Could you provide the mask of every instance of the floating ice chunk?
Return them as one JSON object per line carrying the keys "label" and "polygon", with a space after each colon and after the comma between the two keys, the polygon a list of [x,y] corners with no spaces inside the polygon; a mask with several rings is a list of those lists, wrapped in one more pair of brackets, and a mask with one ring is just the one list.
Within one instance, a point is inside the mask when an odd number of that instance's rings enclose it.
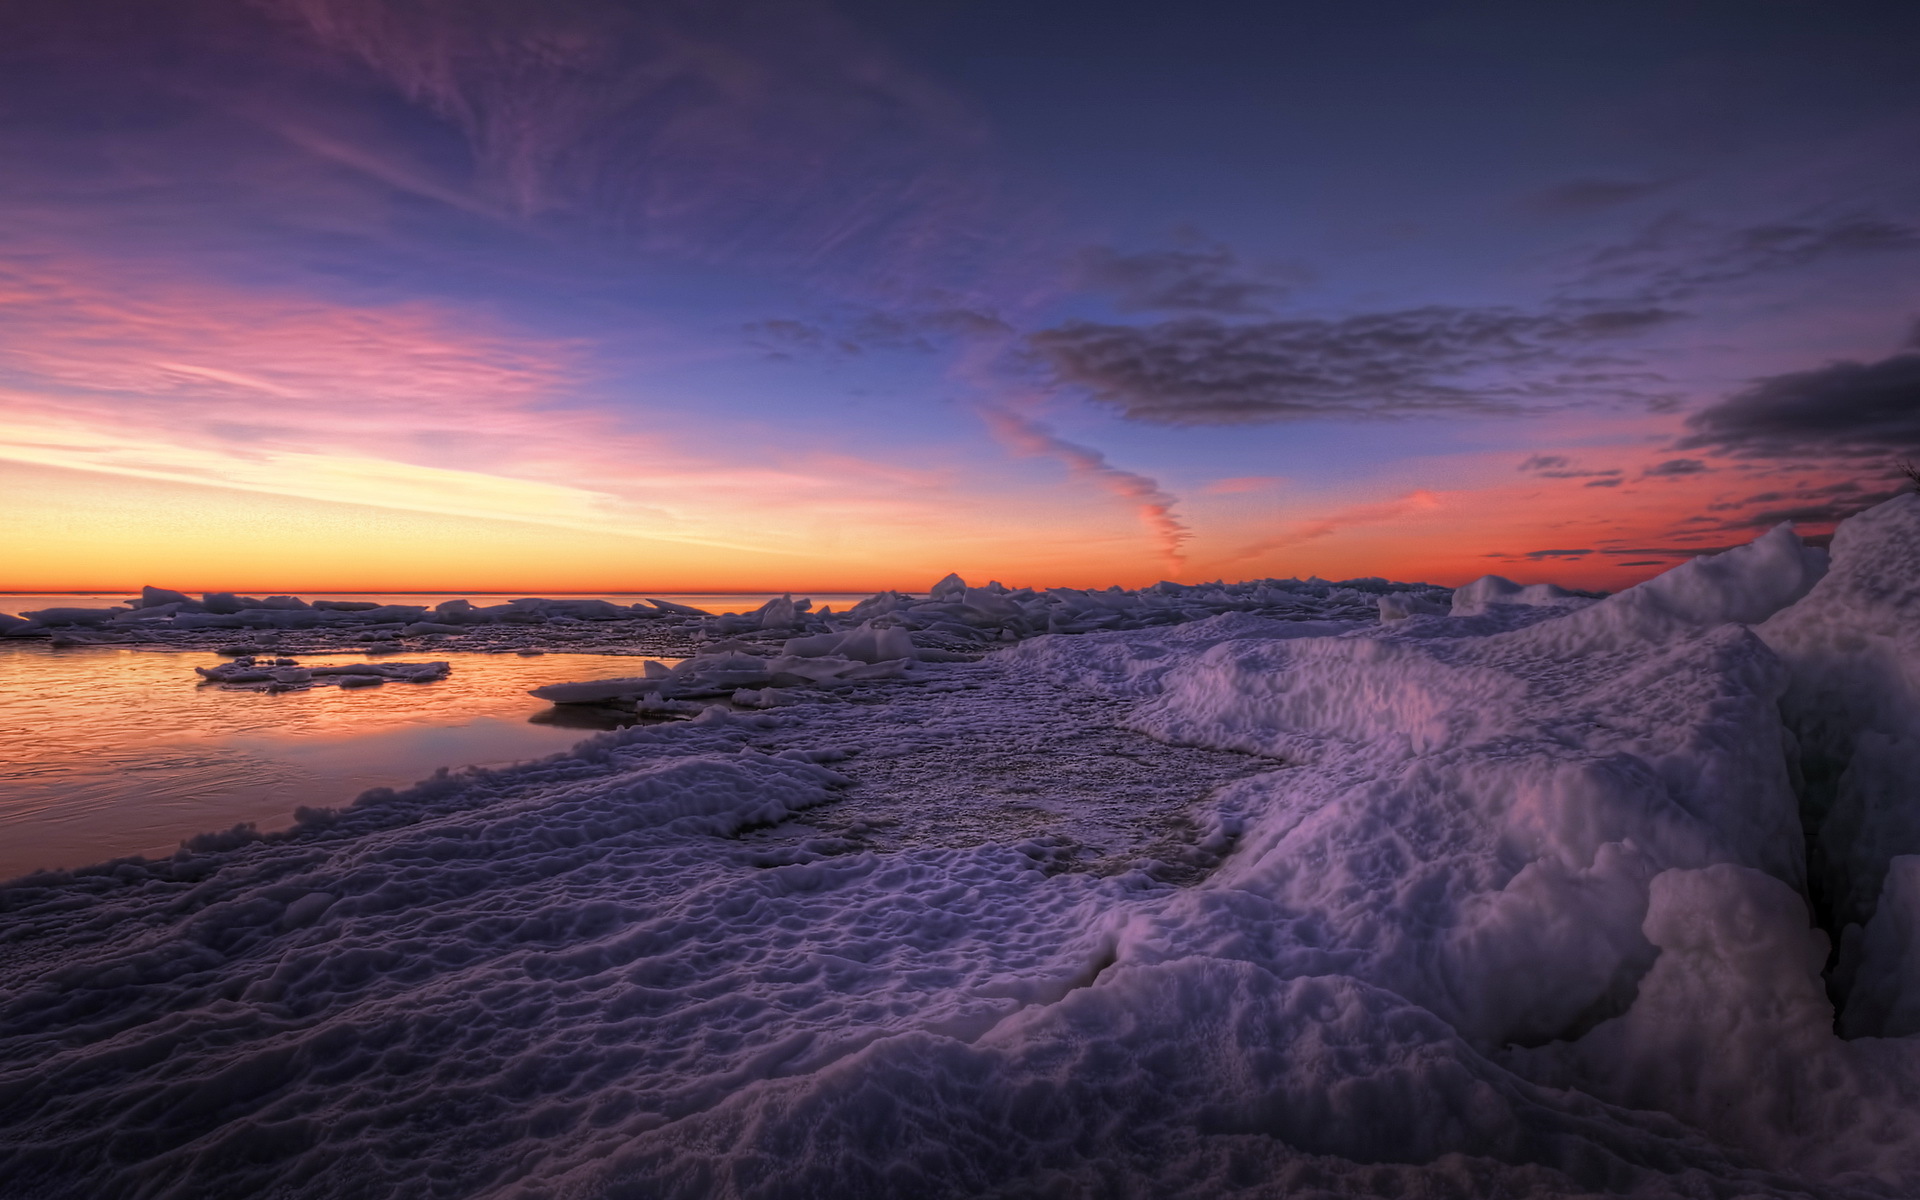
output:
{"label": "floating ice chunk", "polygon": [[103,626],[116,617],[126,614],[129,610],[125,608],[56,607],[25,612],[21,616],[45,626]]}
{"label": "floating ice chunk", "polygon": [[868,663],[915,658],[916,650],[910,637],[904,629],[892,626],[876,628],[871,620],[849,631],[791,639],[783,645],[783,654],[800,657],[817,657],[836,656]]}
{"label": "floating ice chunk", "polygon": [[756,611],[759,621],[759,627],[764,629],[789,628],[794,624],[798,614],[790,594],[769,601]]}
{"label": "floating ice chunk", "polygon": [[[609,679],[547,685],[529,690],[528,694],[555,704],[597,704],[619,699],[633,698],[646,691],[659,689],[663,681],[657,677],[622,677]],[[657,665],[649,662],[648,667]]]}
{"label": "floating ice chunk", "polygon": [[678,615],[708,617],[715,615],[707,610],[650,597],[646,602],[661,612]]}
{"label": "floating ice chunk", "polygon": [[306,667],[289,658],[267,659],[250,655],[242,655],[216,667],[194,667],[196,673],[209,683],[258,690],[285,691],[332,684],[349,687],[368,686],[390,680],[425,683],[445,678],[452,670],[448,662],[332,664]]}
{"label": "floating ice chunk", "polygon": [[542,609],[551,616],[569,617],[579,620],[595,621],[629,619],[633,616],[627,608],[596,599],[543,600]]}
{"label": "floating ice chunk", "polygon": [[157,588],[149,585],[143,587],[141,596],[135,604],[135,608],[148,609],[170,604],[180,605],[196,603],[183,593],[167,589]]}
{"label": "floating ice chunk", "polygon": [[400,631],[402,635],[407,637],[429,634],[458,634],[468,632],[464,627],[441,622],[419,621],[407,625]]}
{"label": "floating ice chunk", "polygon": [[424,606],[402,605],[382,605],[371,609],[357,610],[353,615],[357,623],[366,624],[384,624],[410,622],[422,619],[427,611]]}
{"label": "floating ice chunk", "polygon": [[117,625],[143,624],[162,621],[177,614],[184,608],[190,613],[197,613],[201,606],[192,602],[168,602],[148,607],[138,607],[113,617],[110,623]]}
{"label": "floating ice chunk", "polygon": [[936,601],[943,601],[957,599],[963,596],[967,590],[967,583],[955,573],[950,573],[933,585],[929,592],[929,599]]}

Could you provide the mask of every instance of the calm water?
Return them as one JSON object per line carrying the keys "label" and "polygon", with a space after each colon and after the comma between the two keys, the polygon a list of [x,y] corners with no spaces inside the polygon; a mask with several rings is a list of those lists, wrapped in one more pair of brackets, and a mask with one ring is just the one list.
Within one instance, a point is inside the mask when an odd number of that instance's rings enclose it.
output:
{"label": "calm water", "polygon": [[[192,667],[226,661],[207,654],[124,651],[105,646],[53,650],[43,640],[0,641],[0,879],[45,866],[77,866],[128,854],[169,855],[183,838],[249,821],[264,830],[287,826],[297,806],[339,806],[372,786],[406,786],[443,766],[500,765],[559,752],[593,731],[549,723],[564,715],[524,693],[544,684],[638,674],[639,659],[556,654],[539,657],[461,653],[437,649],[373,661],[450,661],[453,675],[433,684],[392,683],[369,689],[324,688],[274,695],[201,687]],[[0,594],[0,612],[15,613],[49,607],[105,607],[129,599],[118,593]],[[520,593],[302,593],[303,598],[434,605],[457,597],[482,605],[513,599]],[[776,594],[651,594],[717,613],[755,609]],[[844,609],[866,596],[813,593],[814,603]],[[646,597],[640,594],[596,594],[589,597],[628,605]],[[302,662],[367,661],[361,654],[303,657]]]}
{"label": "calm water", "polygon": [[[641,659],[562,654],[528,657],[435,651],[373,659],[381,662],[447,660],[453,673],[441,682],[270,694],[201,687],[193,668],[225,661],[211,654],[130,651],[106,647],[50,648],[44,641],[0,641],[0,879],[43,866],[77,866],[127,854],[169,855],[184,837],[251,821],[263,830],[287,826],[297,805],[340,806],[369,787],[409,785],[442,766],[501,765],[561,751],[593,731],[545,723],[560,714],[525,692],[542,684],[639,674]],[[303,656],[305,663],[368,661],[363,654]]]}

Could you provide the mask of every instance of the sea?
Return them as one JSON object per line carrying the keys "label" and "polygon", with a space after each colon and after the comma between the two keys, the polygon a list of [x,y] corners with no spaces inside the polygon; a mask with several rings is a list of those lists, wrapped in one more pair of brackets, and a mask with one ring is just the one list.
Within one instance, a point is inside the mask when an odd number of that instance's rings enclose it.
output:
{"label": "sea", "polygon": [[[343,806],[369,788],[409,786],[442,768],[493,767],[554,754],[600,731],[526,693],[546,684],[630,675],[638,669],[632,657],[553,652],[535,657],[434,650],[378,660],[448,661],[453,671],[437,683],[266,694],[204,686],[193,668],[226,661],[206,652],[137,650],[111,646],[52,647],[41,639],[0,639],[0,880],[37,870],[81,867],[129,855],[165,856],[196,835],[249,824],[264,833],[291,824],[296,808]],[[13,614],[51,607],[106,607],[128,599],[119,593],[0,593],[0,611]],[[301,598],[432,605],[459,597],[484,606],[517,597],[468,593],[307,593]],[[719,613],[751,611],[776,593],[650,593],[652,597]],[[851,606],[865,594],[814,594],[816,605]],[[646,596],[601,593],[578,597],[633,604]],[[363,655],[332,654],[327,663],[361,662]]]}

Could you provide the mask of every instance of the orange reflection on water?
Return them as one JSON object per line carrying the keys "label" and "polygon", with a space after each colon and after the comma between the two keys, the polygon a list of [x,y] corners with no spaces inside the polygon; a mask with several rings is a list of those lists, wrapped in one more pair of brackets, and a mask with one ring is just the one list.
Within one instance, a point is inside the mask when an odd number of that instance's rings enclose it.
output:
{"label": "orange reflection on water", "polygon": [[[454,666],[449,678],[434,683],[267,694],[202,686],[192,668],[224,661],[210,654],[145,652],[102,647],[55,649],[38,642],[0,644],[0,879],[48,866],[73,867],[128,854],[169,855],[183,838],[249,821],[264,830],[286,826],[298,806],[341,806],[369,787],[408,785],[444,766],[500,765],[557,753],[592,732],[538,721],[552,712],[526,690],[550,683],[638,674],[641,659],[557,654],[534,657],[447,652],[404,656],[407,661],[446,660]],[[363,654],[304,656],[303,662],[369,661]]]}

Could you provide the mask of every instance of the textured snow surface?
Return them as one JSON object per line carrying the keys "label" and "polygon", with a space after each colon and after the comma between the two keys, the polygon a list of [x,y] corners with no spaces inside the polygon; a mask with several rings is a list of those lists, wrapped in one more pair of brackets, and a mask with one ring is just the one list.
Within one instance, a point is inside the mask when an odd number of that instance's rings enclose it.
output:
{"label": "textured snow surface", "polygon": [[[608,734],[541,764],[447,776],[304,817],[285,836],[210,835],[171,858],[26,879],[0,892],[0,1177],[17,1197],[1394,1196],[1913,1196],[1920,1190],[1920,872],[1914,685],[1920,682],[1920,499],[1903,496],[1842,526],[1828,562],[1785,529],[1603,600],[1484,582],[1453,600],[1382,588],[1149,622],[1151,588],[1111,627],[1027,638],[974,663],[906,658],[932,620],[883,621],[908,600],[808,633],[798,604],[756,618],[786,635],[681,672],[718,691],[736,670],[812,699]],[[1005,612],[972,628],[1031,635],[1043,593],[1015,599],[948,580],[924,603]]]}
{"label": "textured snow surface", "polygon": [[1162,627],[1235,611],[1293,620],[1335,616],[1372,618],[1377,612],[1445,612],[1448,589],[1369,578],[1332,583],[1317,578],[1189,585],[1164,582],[1142,589],[1008,588],[994,581],[977,588],[950,574],[922,597],[887,591],[859,602],[843,614],[813,607],[811,599],[776,598],[749,612],[720,614],[657,599],[625,606],[598,599],[522,599],[480,607],[460,598],[434,606],[274,597],[263,599],[213,592],[196,601],[181,593],[149,586],[125,604],[109,607],[56,607],[0,616],[0,637],[49,638],[57,645],[128,644],[221,650],[232,655],[311,653],[348,648],[385,652],[439,645],[453,637],[460,649],[498,652],[545,649],[683,657],[742,646],[797,658],[833,657],[871,665],[901,659],[948,662],[1036,634]]}

